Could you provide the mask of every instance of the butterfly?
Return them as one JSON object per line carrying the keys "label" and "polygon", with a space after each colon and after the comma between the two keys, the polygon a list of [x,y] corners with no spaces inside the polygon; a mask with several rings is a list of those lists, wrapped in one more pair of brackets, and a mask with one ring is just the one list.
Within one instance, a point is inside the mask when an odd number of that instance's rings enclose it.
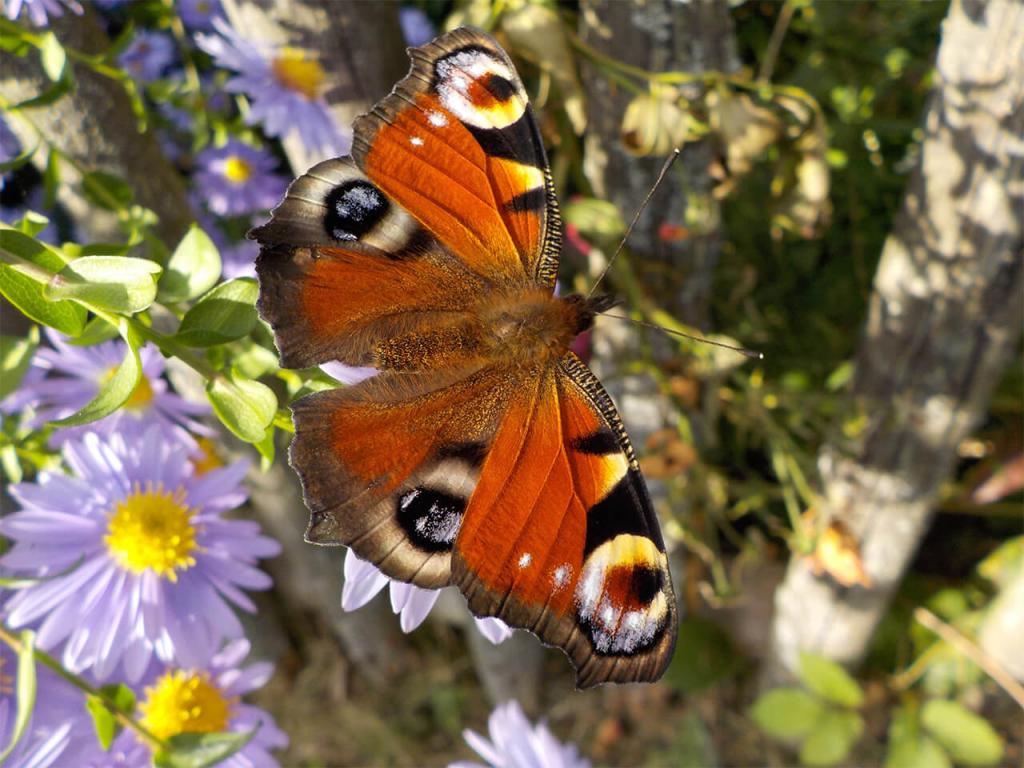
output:
{"label": "butterfly", "polygon": [[562,237],[558,203],[542,139],[521,81],[509,57],[493,37],[462,27],[410,51],[411,71],[388,96],[354,122],[353,155],[324,161],[293,182],[269,221],[251,234],[262,246],[256,265],[260,288],[257,310],[273,329],[283,367],[305,368],[331,361],[377,369],[377,374],[356,385],[313,393],[292,404],[295,435],[289,453],[311,515],[306,537],[312,543],[347,545],[390,577],[426,588],[457,585],[476,616],[496,616],[566,651],[576,670],[576,686],[659,679],[671,657],[677,633],[677,610],[663,539],[633,449],[610,397],[569,345],[610,303],[606,297],[556,296],[554,290]]}

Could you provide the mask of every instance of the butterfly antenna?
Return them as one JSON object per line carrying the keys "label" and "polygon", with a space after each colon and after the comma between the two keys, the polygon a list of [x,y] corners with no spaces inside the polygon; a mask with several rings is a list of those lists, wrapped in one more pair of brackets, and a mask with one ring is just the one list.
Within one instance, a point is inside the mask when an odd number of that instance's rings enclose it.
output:
{"label": "butterfly antenna", "polygon": [[620,315],[605,313],[600,313],[604,316],[611,318],[624,320],[647,327],[660,330],[665,333],[686,338],[695,341],[732,350],[752,359],[762,360],[764,357],[763,353],[698,336],[667,328],[658,324],[636,319],[625,315]]}
{"label": "butterfly antenna", "polygon": [[588,293],[587,298],[592,297],[596,289],[609,271],[615,259],[623,248],[625,243],[636,225],[641,215],[672,165],[679,156],[681,152],[679,148],[674,148],[662,167],[660,172],[654,184],[639,207],[633,219],[616,249],[607,262],[604,268]]}

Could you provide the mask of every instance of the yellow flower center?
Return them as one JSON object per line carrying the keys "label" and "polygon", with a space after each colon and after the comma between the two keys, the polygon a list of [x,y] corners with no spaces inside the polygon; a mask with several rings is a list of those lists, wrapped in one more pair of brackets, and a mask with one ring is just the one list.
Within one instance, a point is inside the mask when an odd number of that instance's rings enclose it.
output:
{"label": "yellow flower center", "polygon": [[320,88],[325,76],[324,70],[317,61],[309,57],[305,51],[290,47],[280,49],[279,55],[272,62],[272,70],[275,77],[283,86],[303,94],[307,99],[312,100],[318,97]]}
{"label": "yellow flower center", "polygon": [[145,699],[140,703],[141,724],[156,737],[164,739],[183,733],[210,733],[226,731],[229,724],[233,699],[229,699],[212,683],[207,673],[191,673],[178,670],[165,673],[151,686],[144,688]]}
{"label": "yellow flower center", "polygon": [[224,463],[217,454],[215,444],[209,438],[199,437],[197,441],[199,449],[191,458],[196,475],[202,475],[212,470],[223,467]]}
{"label": "yellow flower center", "polygon": [[[147,377],[142,374],[138,383],[125,402],[123,407],[137,412],[145,409],[153,401],[154,393]],[[101,386],[111,379],[118,370],[118,366],[112,366],[101,378]]]}
{"label": "yellow flower center", "polygon": [[232,155],[225,160],[223,168],[223,173],[226,179],[232,183],[239,184],[246,182],[252,175],[252,167],[246,160],[236,155]]}
{"label": "yellow flower center", "polygon": [[196,564],[192,553],[198,548],[195,542],[195,530],[190,523],[192,512],[184,503],[184,491],[180,488],[176,494],[164,491],[162,484],[153,485],[148,483],[144,492],[137,483],[129,496],[117,504],[108,521],[107,534],[104,539],[110,553],[124,569],[137,573],[150,569],[173,582],[177,580],[177,570],[185,570]]}

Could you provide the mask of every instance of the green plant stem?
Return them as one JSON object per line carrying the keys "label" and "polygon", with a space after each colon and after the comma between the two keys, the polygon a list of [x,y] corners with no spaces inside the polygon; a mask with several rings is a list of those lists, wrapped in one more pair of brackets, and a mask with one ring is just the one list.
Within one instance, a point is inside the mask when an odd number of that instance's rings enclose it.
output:
{"label": "green plant stem", "polygon": [[[33,657],[41,664],[49,669],[77,689],[88,695],[100,699],[119,725],[133,731],[155,754],[165,748],[164,742],[118,708],[102,690],[91,685],[80,677],[68,671],[53,657],[37,648],[33,648]],[[4,625],[0,624],[0,640],[17,653],[22,653],[22,644],[19,638],[7,629]]]}
{"label": "green plant stem", "polygon": [[757,79],[759,83],[768,83],[771,78],[781,46],[796,8],[794,0],[786,0],[781,9],[778,16],[764,54]]}

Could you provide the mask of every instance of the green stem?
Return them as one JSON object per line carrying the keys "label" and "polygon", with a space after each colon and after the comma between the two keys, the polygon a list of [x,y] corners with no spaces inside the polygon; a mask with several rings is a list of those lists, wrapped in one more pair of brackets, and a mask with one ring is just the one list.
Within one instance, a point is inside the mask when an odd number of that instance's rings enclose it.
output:
{"label": "green stem", "polygon": [[[119,725],[132,731],[156,754],[165,748],[165,743],[132,718],[118,709],[116,705],[104,691],[91,685],[82,678],[68,671],[55,658],[35,647],[32,652],[34,659],[74,687],[87,695],[100,699]],[[0,624],[0,640],[17,653],[21,654],[23,646],[19,638],[8,630],[4,625]]]}

